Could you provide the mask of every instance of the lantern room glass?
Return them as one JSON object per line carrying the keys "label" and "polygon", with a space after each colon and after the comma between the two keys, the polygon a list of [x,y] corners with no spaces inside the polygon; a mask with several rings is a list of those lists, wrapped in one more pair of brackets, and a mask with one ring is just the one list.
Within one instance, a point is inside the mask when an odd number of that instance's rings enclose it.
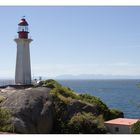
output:
{"label": "lantern room glass", "polygon": [[18,32],[23,32],[21,31],[25,32],[28,32],[28,26],[20,26],[19,24],[18,28]]}

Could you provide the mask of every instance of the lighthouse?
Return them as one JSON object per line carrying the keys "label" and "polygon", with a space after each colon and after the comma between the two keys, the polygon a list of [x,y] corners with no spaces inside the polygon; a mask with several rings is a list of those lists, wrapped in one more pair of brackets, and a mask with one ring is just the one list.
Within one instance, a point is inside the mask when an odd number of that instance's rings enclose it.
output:
{"label": "lighthouse", "polygon": [[17,84],[21,84],[26,85],[31,84],[31,73],[30,56],[30,50],[29,45],[32,40],[28,38],[29,31],[28,30],[28,23],[24,17],[20,20],[20,21],[18,25],[18,37],[13,40],[16,42],[17,46],[17,52],[16,61],[15,78],[15,83]]}

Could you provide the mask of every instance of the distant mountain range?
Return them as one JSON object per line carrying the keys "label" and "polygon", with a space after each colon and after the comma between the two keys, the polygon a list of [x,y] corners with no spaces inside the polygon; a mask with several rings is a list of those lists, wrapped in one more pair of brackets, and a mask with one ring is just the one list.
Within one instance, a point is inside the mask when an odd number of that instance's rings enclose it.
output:
{"label": "distant mountain range", "polygon": [[134,76],[120,75],[103,75],[99,74],[101,75],[89,74],[85,74],[75,75],[65,74],[67,75],[62,75],[54,77],[54,79],[140,79],[140,75],[138,76]]}
{"label": "distant mountain range", "polygon": [[[63,74],[65,75],[61,75],[54,77],[55,76],[51,77],[43,76],[35,76],[31,78],[35,79],[39,79],[39,77],[41,77],[42,80],[49,79],[57,79],[55,80],[60,79],[60,80],[63,79],[61,80],[66,79],[72,79],[72,80],[76,79],[74,80],[79,79],[140,79],[140,75],[133,76],[123,75],[110,75],[96,74],[83,74],[77,75],[67,74]],[[14,78],[0,78],[0,82],[9,81],[10,81],[10,82],[14,80]]]}

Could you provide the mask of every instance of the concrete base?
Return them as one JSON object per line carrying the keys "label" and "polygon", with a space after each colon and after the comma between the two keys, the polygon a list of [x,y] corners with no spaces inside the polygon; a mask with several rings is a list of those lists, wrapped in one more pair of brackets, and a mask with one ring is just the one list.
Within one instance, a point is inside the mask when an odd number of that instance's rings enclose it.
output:
{"label": "concrete base", "polygon": [[10,85],[0,86],[0,89],[7,88],[7,87],[11,87],[17,89],[23,89],[32,87],[35,86],[31,84],[29,85]]}

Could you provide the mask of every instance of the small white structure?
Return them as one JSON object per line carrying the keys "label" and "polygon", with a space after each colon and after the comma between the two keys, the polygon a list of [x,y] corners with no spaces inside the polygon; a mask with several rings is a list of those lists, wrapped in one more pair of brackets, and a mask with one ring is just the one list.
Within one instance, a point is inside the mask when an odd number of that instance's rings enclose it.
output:
{"label": "small white structure", "polygon": [[30,57],[30,50],[29,45],[32,40],[28,38],[28,24],[25,18],[24,19],[23,17],[18,25],[18,38],[14,39],[14,40],[17,44],[17,53],[16,62],[15,79],[15,83],[18,84],[31,84],[31,74]]}
{"label": "small white structure", "polygon": [[111,120],[104,122],[104,123],[108,131],[112,134],[131,134],[131,129],[132,125],[138,121],[138,119],[134,119],[124,118],[118,118],[116,119]]}

